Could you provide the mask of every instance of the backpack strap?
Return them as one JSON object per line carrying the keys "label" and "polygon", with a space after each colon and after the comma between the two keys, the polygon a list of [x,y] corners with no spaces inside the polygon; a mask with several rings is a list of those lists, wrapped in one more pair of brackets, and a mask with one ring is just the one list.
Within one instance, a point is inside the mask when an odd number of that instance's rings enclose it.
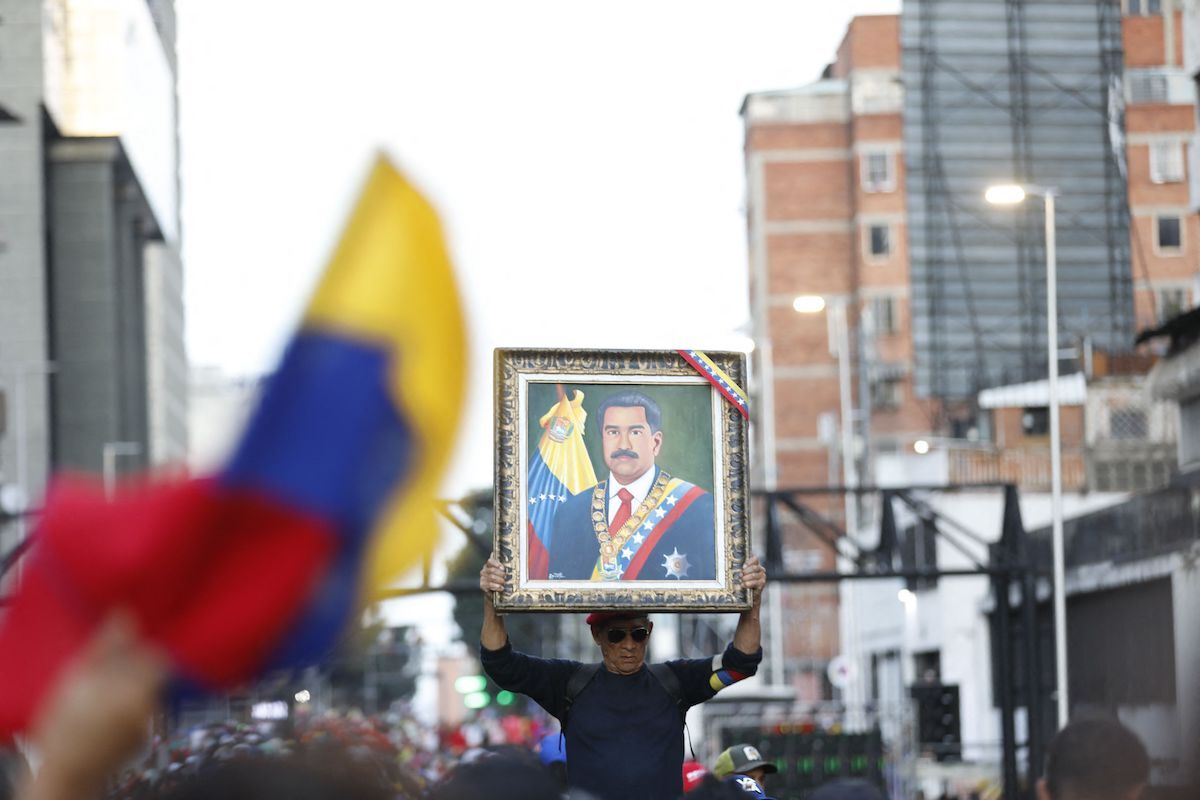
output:
{"label": "backpack strap", "polygon": [[563,713],[560,722],[562,733],[566,732],[571,708],[575,700],[598,673],[602,665],[598,663],[582,664],[573,672],[568,680],[564,701]]}
{"label": "backpack strap", "polygon": [[686,717],[686,709],[684,705],[680,681],[676,673],[666,663],[653,663],[647,665],[648,671],[653,675],[676,704],[682,717]]}

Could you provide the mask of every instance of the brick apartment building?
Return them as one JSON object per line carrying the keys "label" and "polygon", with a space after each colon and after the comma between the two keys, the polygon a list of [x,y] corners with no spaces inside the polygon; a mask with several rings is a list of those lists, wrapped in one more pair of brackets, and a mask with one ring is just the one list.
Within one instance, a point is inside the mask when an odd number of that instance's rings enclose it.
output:
{"label": "brick apartment building", "polygon": [[[951,397],[915,379],[922,353],[914,343],[914,292],[925,291],[914,283],[909,221],[915,219],[906,169],[921,159],[905,150],[906,132],[911,149],[916,122],[904,94],[915,90],[902,62],[920,25],[921,2],[906,2],[904,15],[854,17],[832,63],[818,81],[793,89],[750,94],[744,104],[752,315],[756,322],[755,374],[762,421],[757,425],[755,479],[762,486],[836,485],[842,478],[836,314],[844,306],[849,329],[857,473],[868,478],[871,455],[931,446],[963,451],[950,461],[953,481],[1045,474],[999,454],[1019,442],[1031,452],[1046,440],[1021,429],[1022,414],[993,391],[981,413],[979,390],[1029,382],[1044,372],[1044,291],[1031,279],[1029,317],[1042,320],[1040,332],[1031,322],[1024,373],[1008,372]],[[1188,212],[1188,145],[1195,126],[1194,90],[1183,70],[1182,15],[1170,1],[1124,0],[1119,18],[1112,8],[1111,52],[1124,48],[1121,102],[1096,114],[1094,98],[1076,104],[1093,108],[1094,123],[1125,158],[1104,186],[1127,187],[1127,198],[1101,223],[1122,248],[1106,247],[1127,270],[1115,279],[1109,302],[1126,310],[1127,323],[1101,332],[1115,348],[1131,333],[1194,303],[1200,221]],[[802,692],[818,691],[817,667],[838,651],[836,588],[806,585],[789,589],[784,608],[804,611],[805,633],[789,632],[787,655],[799,665],[792,679]],[[1063,412],[1067,489],[1086,486],[1082,397]],[[787,550],[811,569],[831,569],[832,561],[798,525],[787,530]],[[1060,366],[1064,375],[1084,369],[1083,340],[1072,340],[1069,319],[1059,336],[1064,348],[1075,346],[1075,355]],[[825,297],[825,311],[799,314],[792,301],[807,294]],[[1051,26],[1043,26],[1031,49],[1054,55]],[[1059,232],[1082,223],[1060,209]],[[1028,261],[1045,264],[1039,235]],[[1055,178],[1064,196],[1073,189],[1070,175]],[[1029,209],[1030,223],[1041,223],[1040,203]],[[1060,296],[1073,297],[1060,267]],[[824,510],[839,517],[840,497]],[[982,224],[965,214],[963,228]],[[1089,290],[1077,270],[1076,289]]]}

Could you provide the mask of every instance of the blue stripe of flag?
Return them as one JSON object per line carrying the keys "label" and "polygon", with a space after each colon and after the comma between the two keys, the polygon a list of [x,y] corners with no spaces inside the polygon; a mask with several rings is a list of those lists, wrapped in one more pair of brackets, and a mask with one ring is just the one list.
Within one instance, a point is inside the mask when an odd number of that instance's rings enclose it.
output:
{"label": "blue stripe of flag", "polygon": [[536,534],[548,552],[551,546],[552,524],[557,511],[570,495],[565,485],[548,467],[542,457],[540,451],[535,450],[529,473],[527,497],[529,520]]}
{"label": "blue stripe of flag", "polygon": [[227,487],[251,490],[301,514],[325,521],[340,540],[333,563],[273,660],[277,666],[311,661],[331,648],[357,604],[357,584],[371,532],[399,482],[413,466],[413,438],[408,422],[402,418],[392,398],[389,377],[396,354],[378,346],[306,329],[293,338],[277,372],[271,377],[239,447],[218,480]]}

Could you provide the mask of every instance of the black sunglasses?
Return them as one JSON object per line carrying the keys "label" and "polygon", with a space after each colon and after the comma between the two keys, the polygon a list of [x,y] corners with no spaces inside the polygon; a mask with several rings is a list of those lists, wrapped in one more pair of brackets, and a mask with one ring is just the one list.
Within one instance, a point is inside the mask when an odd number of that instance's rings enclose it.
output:
{"label": "black sunglasses", "polygon": [[647,640],[650,634],[650,630],[644,627],[638,627],[629,630],[618,628],[609,628],[607,631],[607,637],[609,642],[615,644],[622,642],[625,638],[627,633],[631,636],[634,642],[641,643]]}

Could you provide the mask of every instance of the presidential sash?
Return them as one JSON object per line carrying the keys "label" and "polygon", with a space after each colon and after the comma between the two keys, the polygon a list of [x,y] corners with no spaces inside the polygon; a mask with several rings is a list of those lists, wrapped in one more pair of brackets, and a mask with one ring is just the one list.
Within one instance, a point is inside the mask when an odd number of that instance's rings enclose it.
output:
{"label": "presidential sash", "polygon": [[[591,577],[592,581],[632,580],[637,578],[647,559],[657,544],[693,501],[704,494],[704,490],[661,470],[650,491],[619,531],[613,532],[608,529],[607,480],[599,482],[593,490],[591,517],[599,545],[600,553]],[[687,566],[684,558],[679,564],[668,565],[668,575],[685,579]]]}

